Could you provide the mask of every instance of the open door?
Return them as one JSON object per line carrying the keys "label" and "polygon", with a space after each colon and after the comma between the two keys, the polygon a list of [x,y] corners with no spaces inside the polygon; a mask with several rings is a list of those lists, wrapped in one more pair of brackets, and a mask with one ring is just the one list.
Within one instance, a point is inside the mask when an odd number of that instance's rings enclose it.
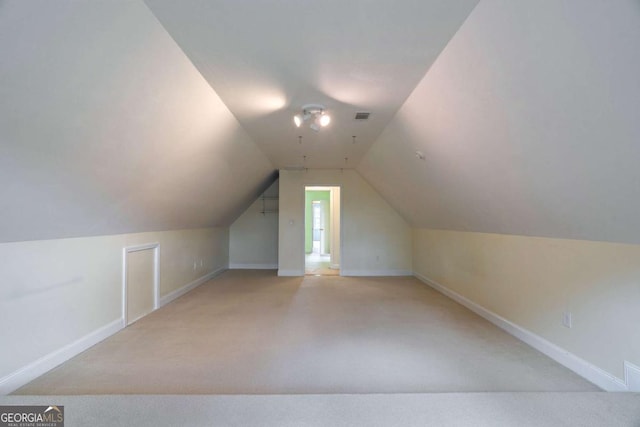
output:
{"label": "open door", "polygon": [[340,212],[339,207],[339,187],[305,187],[305,275],[339,275],[339,248],[340,244],[339,221]]}

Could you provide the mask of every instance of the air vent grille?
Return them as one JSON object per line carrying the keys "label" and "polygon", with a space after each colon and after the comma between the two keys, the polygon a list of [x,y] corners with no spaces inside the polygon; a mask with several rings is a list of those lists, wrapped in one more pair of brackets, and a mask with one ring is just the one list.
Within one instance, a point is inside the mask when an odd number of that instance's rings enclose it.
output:
{"label": "air vent grille", "polygon": [[368,120],[371,113],[369,112],[356,112],[355,116],[355,120]]}

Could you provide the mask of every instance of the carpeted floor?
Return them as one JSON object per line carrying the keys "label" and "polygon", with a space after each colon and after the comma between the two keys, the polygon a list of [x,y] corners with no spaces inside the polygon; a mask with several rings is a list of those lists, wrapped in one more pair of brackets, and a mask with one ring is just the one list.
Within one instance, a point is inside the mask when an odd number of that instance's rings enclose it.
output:
{"label": "carpeted floor", "polygon": [[403,426],[521,427],[640,427],[640,394],[593,392],[544,393],[536,392],[506,393],[489,393],[380,394],[354,395],[265,395],[205,396],[23,396],[0,397],[0,405],[51,404],[64,405],[66,427],[83,426],[101,427],[130,426],[142,427],[151,426],[236,426],[241,427],[264,426],[332,426],[336,427],[355,426]]}
{"label": "carpeted floor", "polygon": [[16,391],[20,395],[133,394],[291,394],[522,391],[596,391],[595,386],[466,309],[413,278],[360,278],[328,277],[280,278],[271,271],[236,271],[227,272],[152,314]]}

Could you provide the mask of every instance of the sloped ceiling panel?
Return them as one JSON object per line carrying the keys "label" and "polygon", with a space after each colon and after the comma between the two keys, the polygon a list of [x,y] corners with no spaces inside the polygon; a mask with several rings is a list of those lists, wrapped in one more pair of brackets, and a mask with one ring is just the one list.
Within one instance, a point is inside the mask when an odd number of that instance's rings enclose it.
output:
{"label": "sloped ceiling panel", "polygon": [[0,184],[0,242],[228,225],[273,177],[274,168],[143,2],[12,1],[0,3]]}
{"label": "sloped ceiling panel", "polygon": [[[640,48],[640,2],[629,0],[606,2],[594,0],[512,2],[507,0],[482,0],[357,168],[415,227],[640,243],[640,83]],[[424,161],[416,157],[416,151],[424,153]]]}

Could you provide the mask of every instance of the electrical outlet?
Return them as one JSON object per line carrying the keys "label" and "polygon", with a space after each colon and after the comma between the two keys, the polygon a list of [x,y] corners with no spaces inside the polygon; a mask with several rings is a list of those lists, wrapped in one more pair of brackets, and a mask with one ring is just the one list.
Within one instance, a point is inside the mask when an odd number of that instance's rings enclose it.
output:
{"label": "electrical outlet", "polygon": [[195,271],[197,268],[197,264],[195,260],[193,263],[193,270]]}
{"label": "electrical outlet", "polygon": [[566,312],[563,312],[562,323],[565,327],[570,328],[572,328],[572,313],[568,311],[564,311]]}

